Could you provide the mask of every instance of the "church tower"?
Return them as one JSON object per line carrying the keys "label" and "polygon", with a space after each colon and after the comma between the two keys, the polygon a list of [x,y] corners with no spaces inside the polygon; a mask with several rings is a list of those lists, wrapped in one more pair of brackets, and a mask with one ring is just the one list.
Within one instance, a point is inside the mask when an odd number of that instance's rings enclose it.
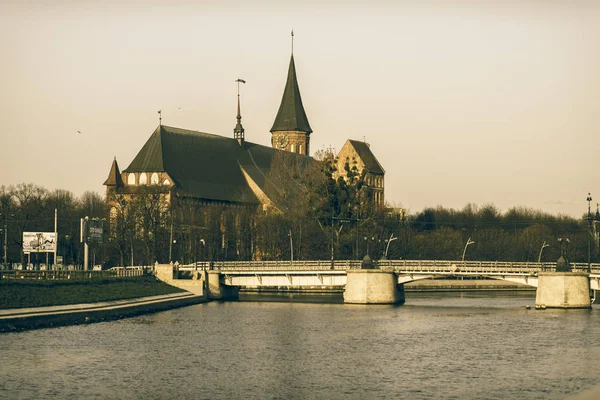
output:
{"label": "church tower", "polygon": [[276,117],[273,126],[270,131],[272,135],[271,141],[272,147],[281,149],[287,151],[305,155],[309,155],[309,145],[311,129],[303,106],[297,79],[293,53],[293,31],[292,34],[292,53],[289,66],[287,80],[280,106]]}

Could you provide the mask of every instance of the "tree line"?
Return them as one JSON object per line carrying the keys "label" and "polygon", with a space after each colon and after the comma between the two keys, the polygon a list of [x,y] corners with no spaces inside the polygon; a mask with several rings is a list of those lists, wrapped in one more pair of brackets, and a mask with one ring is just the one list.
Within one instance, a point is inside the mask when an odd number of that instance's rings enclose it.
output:
{"label": "tree line", "polygon": [[[503,213],[491,204],[480,206],[470,204],[459,210],[441,207],[427,208],[415,214],[407,213],[399,207],[374,207],[365,171],[359,173],[356,160],[349,160],[344,166],[344,175],[336,170],[337,160],[326,154],[304,159],[277,152],[265,185],[266,194],[272,201],[270,208],[252,203],[231,205],[178,198],[171,202],[160,188],[143,187],[134,195],[116,195],[109,210],[105,197],[89,191],[78,197],[65,190],[48,190],[30,183],[0,188],[0,224],[7,222],[8,236],[3,233],[2,240],[8,239],[8,262],[26,262],[22,249],[22,232],[27,231],[54,231],[54,209],[58,210],[59,255],[63,256],[64,264],[82,264],[83,248],[79,240],[79,220],[84,217],[104,219],[108,228],[102,243],[90,245],[90,262],[108,267],[118,265],[149,265],[158,262],[178,261],[182,263],[211,260],[262,260],[359,259],[369,254],[370,258],[460,260],[464,251],[466,260],[497,261],[556,261],[562,252],[557,238],[568,238],[567,256],[573,262],[587,262],[588,246],[591,238],[591,262],[599,261],[597,235],[589,231],[586,219],[550,214],[522,207],[515,207]],[[44,262],[46,256],[38,254],[37,262]],[[470,238],[472,242],[465,251],[465,245]]]}
{"label": "tree line", "polygon": [[[23,253],[23,232],[54,232],[54,217],[56,208],[58,218],[57,223],[59,236],[57,254],[62,256],[65,264],[81,263],[83,251],[80,241],[80,218],[87,216],[91,218],[105,218],[106,212],[105,199],[97,193],[89,191],[77,197],[70,191],[59,189],[51,191],[45,188],[29,183],[21,183],[13,186],[0,186],[0,225],[2,229],[0,253],[0,260],[4,261],[4,246],[6,242],[8,264],[17,263],[25,264],[28,260]],[[107,257],[105,246],[95,245],[92,248],[92,259],[103,260]],[[46,253],[32,253],[30,261],[34,263],[46,263]],[[53,263],[52,257],[48,262]]]}

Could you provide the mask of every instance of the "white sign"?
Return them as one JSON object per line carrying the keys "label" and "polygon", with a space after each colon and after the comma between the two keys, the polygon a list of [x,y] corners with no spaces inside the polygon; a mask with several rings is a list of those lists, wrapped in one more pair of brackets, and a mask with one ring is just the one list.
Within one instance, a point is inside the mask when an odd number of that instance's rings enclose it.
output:
{"label": "white sign", "polygon": [[23,253],[40,252],[54,252],[56,247],[56,234],[53,232],[23,232]]}

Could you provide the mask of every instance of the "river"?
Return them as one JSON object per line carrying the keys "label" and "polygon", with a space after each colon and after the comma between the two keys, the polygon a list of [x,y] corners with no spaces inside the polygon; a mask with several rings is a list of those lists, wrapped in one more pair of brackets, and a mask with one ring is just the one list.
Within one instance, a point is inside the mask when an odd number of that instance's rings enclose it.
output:
{"label": "river", "polygon": [[600,307],[596,304],[593,310],[527,310],[525,306],[534,304],[534,295],[529,293],[407,293],[404,306],[369,306],[311,302],[312,298],[279,299],[275,301],[214,302],[111,322],[0,334],[0,398],[21,399],[61,398],[110,399],[295,399],[299,398],[314,399],[560,399],[600,384]]}

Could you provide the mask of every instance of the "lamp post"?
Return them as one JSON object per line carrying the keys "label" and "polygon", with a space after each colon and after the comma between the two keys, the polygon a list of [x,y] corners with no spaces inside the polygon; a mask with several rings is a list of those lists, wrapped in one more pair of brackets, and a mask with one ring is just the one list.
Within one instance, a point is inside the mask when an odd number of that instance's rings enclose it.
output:
{"label": "lamp post", "polygon": [[587,218],[588,222],[588,230],[589,234],[588,239],[588,273],[591,273],[591,246],[592,238],[594,238],[594,242],[596,242],[596,238],[595,233],[593,227],[593,223],[600,221],[600,211],[597,203],[597,210],[595,215],[592,215],[591,210],[591,204],[592,198],[590,193],[588,193],[588,197],[586,199],[588,202],[588,214]]}
{"label": "lamp post", "polygon": [[391,242],[398,239],[398,237],[393,237],[393,232],[390,236],[390,238],[385,241],[387,242],[386,249],[384,255],[385,258],[387,259],[388,252],[389,246]]}
{"label": "lamp post", "polygon": [[367,250],[366,254],[370,256],[369,251],[369,240],[373,241],[373,242],[375,241],[375,237],[371,237],[371,238],[365,236],[364,239],[366,242],[366,246]]}
{"label": "lamp post", "polygon": [[465,245],[462,256],[462,261],[464,264],[465,258],[465,256],[467,248],[470,244],[474,244],[475,242],[470,239],[472,238],[469,237]]}
{"label": "lamp post", "polygon": [[174,242],[173,239],[173,213],[171,209],[171,220],[170,231],[169,250],[169,262],[172,262],[172,246]]}
{"label": "lamp post", "polygon": [[0,213],[0,217],[4,216],[4,227],[2,232],[3,234],[3,264],[5,269],[8,269],[7,257],[8,237],[7,225],[8,217],[14,217],[14,213]]}
{"label": "lamp post", "polygon": [[288,235],[290,239],[291,258],[291,260],[292,264],[294,259],[293,254],[293,243],[292,232],[290,228],[289,233]]}
{"label": "lamp post", "polygon": [[588,193],[588,196],[586,200],[588,201],[588,218],[587,216],[588,222],[589,235],[588,238],[588,273],[592,272],[591,271],[591,247],[592,225],[591,204],[592,199],[591,194],[592,193]]}
{"label": "lamp post", "polygon": [[[4,228],[2,234],[3,232],[3,241],[4,259],[3,257],[4,263],[4,268],[7,269],[7,244],[8,240],[7,229],[7,219],[8,215],[4,214]],[[1,214],[0,214],[1,217],[3,215]]]}
{"label": "lamp post", "polygon": [[539,256],[538,259],[538,263],[541,263],[541,260],[543,249],[550,246],[549,245],[544,239],[544,241],[540,250]]}

